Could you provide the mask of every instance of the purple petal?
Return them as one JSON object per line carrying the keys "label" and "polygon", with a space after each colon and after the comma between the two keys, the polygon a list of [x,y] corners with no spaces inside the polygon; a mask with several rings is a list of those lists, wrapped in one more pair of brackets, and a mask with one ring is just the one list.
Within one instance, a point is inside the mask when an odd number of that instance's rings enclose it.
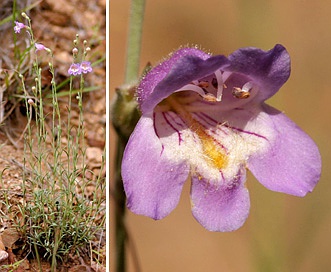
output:
{"label": "purple petal", "polygon": [[299,196],[304,196],[307,192],[311,192],[319,180],[321,171],[321,158],[317,147],[313,140],[285,115],[279,111],[265,104],[264,108],[270,119],[270,123],[273,124],[276,137],[271,146],[266,152],[252,156],[248,162],[248,167],[261,184],[271,190]]}
{"label": "purple petal", "polygon": [[36,50],[35,51],[35,52],[43,50],[47,49],[46,48],[44,45],[39,43],[35,43]]}
{"label": "purple petal", "polygon": [[290,58],[288,53],[284,47],[278,44],[273,49],[266,51],[256,48],[249,47],[240,49],[231,54],[228,58],[231,62],[231,66],[225,69],[226,71],[237,72],[246,75],[259,84],[260,91],[255,99],[261,102],[274,95],[287,80],[290,74]]}
{"label": "purple petal", "polygon": [[185,48],[174,53],[174,55],[169,59],[153,69],[142,81],[138,88],[138,95],[142,113],[150,113],[157,104],[177,90],[194,80],[204,77],[227,65],[228,61],[226,57],[221,55],[212,57],[205,53],[199,50],[191,48]]}
{"label": "purple petal", "polygon": [[248,191],[244,185],[244,182],[246,177],[244,168],[242,174],[238,174],[233,181],[222,181],[228,184],[232,184],[232,186],[227,186],[213,185],[212,183],[197,177],[192,177],[191,200],[192,198],[192,213],[199,223],[205,228],[210,231],[220,231],[224,232],[229,231],[233,231],[241,227],[247,219],[249,213],[250,205],[249,195]]}
{"label": "purple petal", "polygon": [[135,213],[151,217],[155,219],[161,219],[168,215],[177,205],[179,200],[183,185],[187,178],[189,171],[189,167],[184,163],[174,163],[170,161],[159,139],[155,133],[152,118],[142,116],[130,138],[125,150],[122,165],[122,175],[124,186],[128,200],[127,204],[129,209]]}
{"label": "purple petal", "polygon": [[138,95],[140,100],[143,101],[152,93],[156,85],[165,77],[180,58],[191,55],[199,57],[203,59],[207,59],[211,56],[200,50],[192,48],[184,48],[174,52],[169,59],[165,60],[155,67],[145,75],[137,89]]}

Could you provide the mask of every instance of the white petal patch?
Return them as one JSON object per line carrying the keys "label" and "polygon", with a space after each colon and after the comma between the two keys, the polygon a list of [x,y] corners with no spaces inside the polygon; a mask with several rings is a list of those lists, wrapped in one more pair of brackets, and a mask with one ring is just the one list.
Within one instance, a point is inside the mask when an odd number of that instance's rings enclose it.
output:
{"label": "white petal patch", "polygon": [[154,120],[155,130],[164,148],[161,156],[166,156],[171,160],[177,162],[187,161],[191,166],[191,174],[208,180],[213,183],[233,179],[237,174],[242,166],[245,165],[250,155],[263,151],[269,146],[269,142],[273,140],[272,130],[268,129],[269,123],[263,121],[268,119],[267,115],[260,110],[249,108],[249,111],[245,109],[237,109],[227,112],[198,112],[190,113],[190,121],[187,120],[181,115],[171,111],[164,112],[160,111],[154,113]]}

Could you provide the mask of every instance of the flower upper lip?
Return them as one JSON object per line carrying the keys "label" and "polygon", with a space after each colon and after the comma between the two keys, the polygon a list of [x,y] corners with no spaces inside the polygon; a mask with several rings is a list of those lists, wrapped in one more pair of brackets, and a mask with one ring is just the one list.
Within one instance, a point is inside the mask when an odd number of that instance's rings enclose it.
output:
{"label": "flower upper lip", "polygon": [[[231,54],[228,58],[222,55],[212,56],[211,57],[207,54],[201,55],[200,50],[195,50],[191,49],[194,55],[186,55],[182,52],[189,49],[183,49],[176,53],[168,61],[168,65],[163,64],[151,71],[142,81],[137,90],[139,104],[143,113],[152,112],[156,105],[169,95],[194,81],[211,74],[219,70],[226,72],[241,74],[247,76],[259,86],[261,90],[258,100],[261,102],[269,98],[276,93],[281,86],[286,82],[290,74],[290,59],[285,49],[282,45],[276,45],[274,48],[266,53],[260,49],[252,48],[246,48],[240,49]],[[277,63],[271,62],[277,55]]]}
{"label": "flower upper lip", "polygon": [[[138,87],[138,95],[142,112],[151,112],[157,104],[165,98],[170,95],[175,91],[188,84],[205,76],[213,73],[217,70],[230,64],[225,56],[220,55],[206,59],[202,59],[198,57],[194,56],[190,56],[181,58],[176,64],[173,69],[170,69],[169,73],[155,86],[154,90],[148,96],[144,95],[146,99],[139,95],[140,90],[141,86]],[[185,69],[188,73],[182,73]],[[188,66],[190,68],[188,71]]]}

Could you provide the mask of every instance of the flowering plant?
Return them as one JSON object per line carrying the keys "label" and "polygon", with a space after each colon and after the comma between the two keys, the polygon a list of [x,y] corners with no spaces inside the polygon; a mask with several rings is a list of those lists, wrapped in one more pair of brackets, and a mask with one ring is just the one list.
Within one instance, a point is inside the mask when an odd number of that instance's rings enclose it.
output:
{"label": "flowering plant", "polygon": [[212,56],[195,48],[183,48],[173,53],[171,57],[152,69],[141,81],[137,89],[137,96],[142,115],[125,149],[122,165],[122,175],[128,206],[131,211],[157,219],[165,218],[178,204],[184,182],[191,176],[191,203],[193,216],[207,229],[213,231],[233,231],[242,226],[248,216],[250,205],[249,194],[245,184],[247,167],[261,184],[270,190],[300,196],[312,191],[319,179],[321,170],[321,160],[317,146],[297,125],[281,112],[266,104],[265,100],[273,96],[287,80],[290,74],[290,58],[285,48],[277,44],[273,49],[266,51],[255,48],[243,48],[236,51],[228,57],[222,55]]}
{"label": "flowering plant", "polygon": [[71,75],[75,76],[77,75],[86,74],[93,71],[92,70],[91,62],[87,61],[83,61],[80,63],[72,63],[68,70],[68,74]]}

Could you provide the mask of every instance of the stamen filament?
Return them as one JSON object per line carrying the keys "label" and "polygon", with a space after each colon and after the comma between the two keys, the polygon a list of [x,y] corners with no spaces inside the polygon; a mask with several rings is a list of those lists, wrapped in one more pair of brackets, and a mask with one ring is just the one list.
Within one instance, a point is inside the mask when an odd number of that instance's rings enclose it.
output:
{"label": "stamen filament", "polygon": [[192,84],[188,84],[184,86],[176,91],[176,92],[183,91],[193,91],[197,93],[203,97],[205,96],[205,94],[204,90],[200,87],[196,85]]}
{"label": "stamen filament", "polygon": [[242,91],[247,92],[248,92],[252,89],[253,85],[251,81],[246,83],[245,83],[242,88]]}
{"label": "stamen filament", "polygon": [[216,101],[220,102],[222,99],[223,90],[223,86],[224,80],[223,82],[222,74],[220,70],[216,70],[214,73],[216,77],[217,81],[217,88]]}

